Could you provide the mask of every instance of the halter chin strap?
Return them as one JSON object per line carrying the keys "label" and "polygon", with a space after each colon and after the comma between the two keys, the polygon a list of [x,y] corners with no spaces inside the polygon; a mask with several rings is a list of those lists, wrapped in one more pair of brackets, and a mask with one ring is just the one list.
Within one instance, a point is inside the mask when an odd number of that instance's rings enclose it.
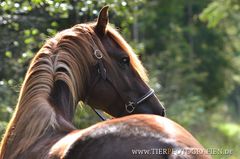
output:
{"label": "halter chin strap", "polygon": [[104,121],[108,120],[102,113],[102,112],[90,106],[92,110],[96,113],[101,120]]}

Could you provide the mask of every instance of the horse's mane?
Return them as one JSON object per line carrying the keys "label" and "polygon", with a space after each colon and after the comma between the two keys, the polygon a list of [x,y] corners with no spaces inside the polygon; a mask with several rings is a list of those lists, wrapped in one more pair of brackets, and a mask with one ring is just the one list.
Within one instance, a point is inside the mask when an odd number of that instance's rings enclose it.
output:
{"label": "horse's mane", "polygon": [[[90,77],[90,71],[89,69],[96,61],[93,56],[93,39],[96,46],[104,53],[104,62],[111,67],[111,60],[97,36],[94,32],[94,24],[80,24],[58,33],[57,35],[47,40],[42,48],[38,52],[31,62],[30,66],[25,77],[20,93],[17,105],[14,113],[9,123],[6,131],[1,143],[0,150],[0,159],[6,158],[13,158],[29,149],[30,146],[38,141],[46,132],[57,131],[68,132],[74,130],[75,128],[72,123],[72,119],[75,108],[79,99],[82,99],[84,96],[86,84]],[[107,31],[107,35],[111,37],[114,40],[129,54],[132,65],[142,78],[142,79],[147,80],[147,76],[143,67],[131,48],[115,29],[108,24]]]}

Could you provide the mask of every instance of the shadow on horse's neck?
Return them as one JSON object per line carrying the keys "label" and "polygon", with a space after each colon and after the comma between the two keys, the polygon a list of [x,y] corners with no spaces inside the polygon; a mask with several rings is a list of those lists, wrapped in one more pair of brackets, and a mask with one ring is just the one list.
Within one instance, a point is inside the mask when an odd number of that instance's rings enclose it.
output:
{"label": "shadow on horse's neck", "polygon": [[52,99],[51,100],[54,108],[56,112],[62,115],[68,122],[72,122],[75,110],[75,106],[73,102],[73,98],[69,89],[69,88],[65,82],[61,81],[56,81],[54,85],[54,87],[51,96]]}

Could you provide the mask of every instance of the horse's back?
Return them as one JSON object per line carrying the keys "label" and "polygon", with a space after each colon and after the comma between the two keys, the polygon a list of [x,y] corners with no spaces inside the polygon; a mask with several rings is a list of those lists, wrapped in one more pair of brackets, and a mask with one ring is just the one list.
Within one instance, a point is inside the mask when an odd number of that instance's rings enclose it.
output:
{"label": "horse's back", "polygon": [[[135,115],[102,122],[83,130],[77,130],[72,132],[63,138],[54,145],[51,150],[51,155],[53,158],[78,159],[121,159],[126,158],[157,159],[161,158],[172,159],[176,158],[181,159],[181,158],[188,159],[205,159],[210,158],[205,152],[203,148],[192,135],[179,125],[169,119],[153,115]],[[199,153],[195,153],[196,150]]]}

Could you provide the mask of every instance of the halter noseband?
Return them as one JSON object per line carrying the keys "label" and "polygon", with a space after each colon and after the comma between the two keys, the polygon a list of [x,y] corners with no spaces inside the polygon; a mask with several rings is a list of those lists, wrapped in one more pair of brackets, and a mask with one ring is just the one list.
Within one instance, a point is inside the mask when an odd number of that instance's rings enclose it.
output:
{"label": "halter noseband", "polygon": [[128,113],[132,113],[135,109],[137,105],[141,104],[143,102],[148,98],[154,94],[154,90],[152,89],[150,89],[145,95],[140,98],[135,102],[134,101],[130,101],[126,104],[125,105],[125,109]]}
{"label": "halter noseband", "polygon": [[[114,89],[122,99],[125,103],[125,108],[126,112],[130,114],[134,112],[135,108],[140,104],[142,103],[154,94],[154,91],[155,90],[151,89],[145,94],[137,100],[135,101],[131,100],[127,102],[126,103],[122,95],[118,90],[113,83],[107,76],[107,72],[104,66],[102,59],[103,59],[103,55],[101,51],[99,49],[95,49],[97,50],[94,50],[94,57],[98,60],[97,65],[98,68],[97,69],[99,75],[92,84],[86,97],[84,101],[87,103],[91,94],[92,91],[100,80],[101,79],[108,81],[109,83]],[[102,120],[106,120],[102,113],[97,110],[96,109],[91,107],[94,111]]]}

